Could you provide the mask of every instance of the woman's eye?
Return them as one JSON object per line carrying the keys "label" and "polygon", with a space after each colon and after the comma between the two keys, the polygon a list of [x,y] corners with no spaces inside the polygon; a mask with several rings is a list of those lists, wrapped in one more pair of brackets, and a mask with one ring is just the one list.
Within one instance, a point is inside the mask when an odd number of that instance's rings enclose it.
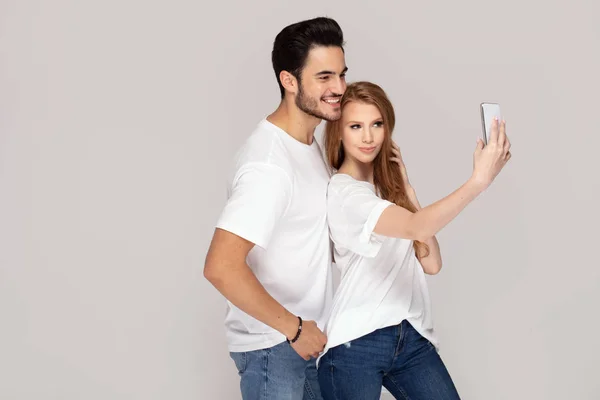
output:
{"label": "woman's eye", "polygon": [[377,121],[379,122],[375,122],[374,126],[377,127],[381,127],[383,126],[383,122],[381,121]]}
{"label": "woman's eye", "polygon": [[359,129],[360,127],[360,125],[356,124],[352,125],[349,127],[352,129]]}

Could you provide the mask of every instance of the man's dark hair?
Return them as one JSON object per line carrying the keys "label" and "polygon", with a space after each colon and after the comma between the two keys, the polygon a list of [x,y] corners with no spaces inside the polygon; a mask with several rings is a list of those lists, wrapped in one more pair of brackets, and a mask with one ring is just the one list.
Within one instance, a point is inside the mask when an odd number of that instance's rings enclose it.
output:
{"label": "man's dark hair", "polygon": [[339,25],[335,20],[325,17],[319,17],[295,23],[284,28],[276,37],[273,45],[272,56],[272,61],[273,67],[280,90],[282,99],[286,91],[280,81],[279,76],[282,70],[290,72],[295,77],[299,80],[310,50],[315,47],[320,46],[333,46],[343,48],[344,44],[343,33]]}

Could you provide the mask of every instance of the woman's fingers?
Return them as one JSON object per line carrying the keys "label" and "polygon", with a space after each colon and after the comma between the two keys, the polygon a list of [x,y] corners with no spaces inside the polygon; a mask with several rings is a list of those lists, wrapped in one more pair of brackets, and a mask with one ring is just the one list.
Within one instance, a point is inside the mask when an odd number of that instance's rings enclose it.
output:
{"label": "woman's fingers", "polygon": [[507,138],[506,135],[506,122],[504,121],[498,121],[498,132],[499,130],[498,139],[498,143],[500,147],[504,147]]}
{"label": "woman's fingers", "polygon": [[488,142],[488,145],[493,143],[497,143],[498,142],[499,134],[499,122],[497,118],[494,118],[491,124],[490,130],[490,134]]}
{"label": "woman's fingers", "polygon": [[510,151],[511,145],[510,141],[507,135],[506,140],[504,145],[504,149],[505,153],[508,153]]}

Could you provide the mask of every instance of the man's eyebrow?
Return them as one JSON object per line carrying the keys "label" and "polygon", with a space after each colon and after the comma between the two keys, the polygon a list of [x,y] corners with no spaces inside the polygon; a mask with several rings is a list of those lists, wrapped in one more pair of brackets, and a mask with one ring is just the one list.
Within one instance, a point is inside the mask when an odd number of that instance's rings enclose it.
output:
{"label": "man's eyebrow", "polygon": [[[321,71],[315,74],[315,76],[316,76],[335,75],[336,73],[332,71],[327,70]],[[348,67],[345,67],[340,74],[343,74],[347,72],[348,71]]]}

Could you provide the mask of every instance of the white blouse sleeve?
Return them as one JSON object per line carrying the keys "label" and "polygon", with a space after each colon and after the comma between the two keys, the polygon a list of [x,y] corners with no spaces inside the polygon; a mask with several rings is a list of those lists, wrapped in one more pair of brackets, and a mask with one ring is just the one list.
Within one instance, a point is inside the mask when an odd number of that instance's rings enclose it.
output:
{"label": "white blouse sleeve", "polygon": [[393,203],[378,197],[368,184],[360,182],[354,182],[342,186],[330,185],[328,193],[328,220],[331,237],[334,243],[362,256],[369,257],[375,257],[379,251],[385,237],[374,233],[374,229],[383,211]]}

